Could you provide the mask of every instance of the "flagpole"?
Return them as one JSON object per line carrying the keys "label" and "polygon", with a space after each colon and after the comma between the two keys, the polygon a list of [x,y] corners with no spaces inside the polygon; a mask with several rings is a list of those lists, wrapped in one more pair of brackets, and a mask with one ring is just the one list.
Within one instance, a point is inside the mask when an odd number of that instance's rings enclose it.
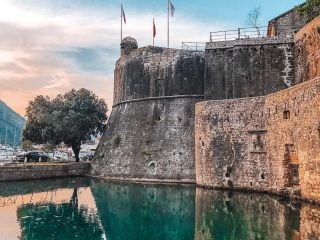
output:
{"label": "flagpole", "polygon": [[153,19],[153,29],[152,33],[153,39],[153,47],[154,45],[154,40],[155,36],[154,35],[154,30],[155,26],[154,17]]}
{"label": "flagpole", "polygon": [[123,9],[122,11],[123,7],[121,3],[121,9],[120,7],[121,14],[121,39],[120,44],[122,42],[123,36],[123,29],[122,28],[123,28],[122,24],[123,14]]}
{"label": "flagpole", "polygon": [[168,8],[167,23],[167,47],[169,50],[169,37],[170,31],[169,33],[170,22],[169,24],[170,18],[169,20],[170,14],[170,0],[168,0]]}

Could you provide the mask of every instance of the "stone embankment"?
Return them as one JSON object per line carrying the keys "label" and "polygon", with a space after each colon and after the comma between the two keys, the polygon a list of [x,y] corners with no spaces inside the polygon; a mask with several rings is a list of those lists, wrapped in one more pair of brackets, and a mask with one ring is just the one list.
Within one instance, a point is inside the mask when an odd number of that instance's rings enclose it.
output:
{"label": "stone embankment", "polygon": [[36,179],[55,178],[68,177],[81,176],[86,175],[90,170],[90,163],[86,162],[78,162],[80,163],[73,162],[68,163],[53,163],[21,164],[5,166],[0,167],[0,181],[29,180]]}

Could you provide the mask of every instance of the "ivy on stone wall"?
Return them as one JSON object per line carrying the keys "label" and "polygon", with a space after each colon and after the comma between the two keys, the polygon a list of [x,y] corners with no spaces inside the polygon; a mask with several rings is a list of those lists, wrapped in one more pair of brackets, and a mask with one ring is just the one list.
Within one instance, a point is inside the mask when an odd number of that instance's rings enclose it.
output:
{"label": "ivy on stone wall", "polygon": [[320,0],[307,0],[305,4],[301,5],[298,7],[298,11],[303,14],[307,22],[309,22],[313,20],[316,17],[320,15]]}

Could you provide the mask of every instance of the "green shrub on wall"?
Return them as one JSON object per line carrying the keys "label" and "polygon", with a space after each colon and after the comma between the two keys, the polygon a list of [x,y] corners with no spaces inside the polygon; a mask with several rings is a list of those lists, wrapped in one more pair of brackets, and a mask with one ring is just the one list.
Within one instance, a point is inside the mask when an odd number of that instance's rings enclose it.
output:
{"label": "green shrub on wall", "polygon": [[303,14],[307,22],[309,22],[313,20],[315,18],[320,15],[320,0],[307,0],[305,4],[304,4],[299,7],[298,6],[298,11]]}

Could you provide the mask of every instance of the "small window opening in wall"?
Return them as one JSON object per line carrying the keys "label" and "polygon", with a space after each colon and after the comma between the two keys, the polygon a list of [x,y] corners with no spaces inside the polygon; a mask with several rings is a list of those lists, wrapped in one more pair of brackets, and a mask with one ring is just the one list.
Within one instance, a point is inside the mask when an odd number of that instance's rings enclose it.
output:
{"label": "small window opening in wall", "polygon": [[263,174],[261,174],[261,179],[265,179],[265,175]]}
{"label": "small window opening in wall", "polygon": [[180,157],[182,154],[182,152],[179,152]]}
{"label": "small window opening in wall", "polygon": [[289,110],[285,110],[283,113],[283,118],[286,119],[290,119],[290,111]]}
{"label": "small window opening in wall", "polygon": [[228,177],[232,176],[231,175],[231,167],[228,166],[227,169],[225,176]]}
{"label": "small window opening in wall", "polygon": [[[204,141],[202,141],[202,147],[204,147],[205,143],[204,145]],[[320,133],[320,128],[319,131]]]}
{"label": "small window opening in wall", "polygon": [[250,184],[251,188],[253,185],[253,183],[251,181]]}
{"label": "small window opening in wall", "polygon": [[161,117],[160,116],[156,118],[157,121],[161,121]]}

